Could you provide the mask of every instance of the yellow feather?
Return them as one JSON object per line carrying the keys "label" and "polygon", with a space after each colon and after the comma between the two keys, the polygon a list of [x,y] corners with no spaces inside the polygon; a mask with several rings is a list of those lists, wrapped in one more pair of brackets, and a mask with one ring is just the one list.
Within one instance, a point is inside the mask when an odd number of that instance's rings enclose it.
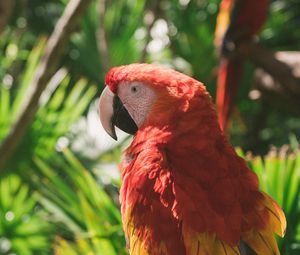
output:
{"label": "yellow feather", "polygon": [[167,250],[165,243],[161,242],[160,244],[155,247],[152,247],[150,252],[145,246],[145,242],[142,238],[137,236],[134,226],[131,215],[131,207],[129,206],[128,205],[122,218],[123,222],[124,229],[128,244],[128,248],[129,252],[130,255],[148,255],[155,254],[164,255],[168,255]]}
{"label": "yellow feather", "polygon": [[185,246],[186,248],[186,254],[189,255],[240,255],[240,252],[237,246],[233,247],[232,247],[227,244],[216,238],[215,234],[205,233],[198,234],[194,232],[189,229],[185,228],[183,232]]}
{"label": "yellow feather", "polygon": [[285,216],[283,211],[271,197],[264,193],[263,192],[265,199],[265,205],[269,212],[270,217],[269,219],[269,223],[272,230],[273,231],[280,236],[283,237],[285,234],[287,224]]}
{"label": "yellow feather", "polygon": [[[186,249],[186,255],[209,255],[209,253],[207,253],[205,247],[210,245],[210,240],[205,240],[207,239],[206,234],[202,234],[200,235],[190,230],[191,229],[187,230],[183,225],[183,234],[184,242]],[[202,245],[205,243],[205,246]]]}
{"label": "yellow feather", "polygon": [[236,247],[232,247],[223,242],[219,240],[216,240],[215,242],[213,251],[209,254],[224,255],[240,255],[239,249]]}
{"label": "yellow feather", "polygon": [[130,243],[129,247],[129,251],[130,255],[149,255],[148,251],[145,248],[142,240],[135,235],[134,235],[130,237],[129,236]]}
{"label": "yellow feather", "polygon": [[217,48],[221,47],[222,41],[225,34],[228,28],[230,23],[231,13],[232,8],[234,3],[232,0],[228,6],[224,8],[224,7],[220,9],[217,19],[217,21],[215,33],[215,44]]}
{"label": "yellow feather", "polygon": [[[250,248],[258,254],[271,255],[280,255],[280,253],[275,239],[273,233],[274,232],[281,236],[284,235],[286,227],[286,220],[283,212],[279,206],[266,194],[264,194],[264,205],[269,212],[268,230],[257,231],[253,230],[243,234],[242,239]],[[193,231],[190,227],[183,224],[182,232],[185,246],[186,248],[186,255],[241,255],[239,248],[237,246],[232,247],[216,238],[215,234],[209,233],[202,233],[200,234]],[[123,223],[125,232],[128,239],[128,243],[130,255],[148,255],[153,254],[168,255],[165,244],[162,241],[157,247],[153,247],[151,251],[147,251],[143,240],[136,235],[131,217],[131,208],[127,206],[125,214],[123,217]]]}
{"label": "yellow feather", "polygon": [[269,255],[280,255],[280,253],[274,236],[272,232],[270,231],[260,231],[262,232],[255,231],[251,231],[249,232],[243,236],[243,241],[253,250],[258,254]]}

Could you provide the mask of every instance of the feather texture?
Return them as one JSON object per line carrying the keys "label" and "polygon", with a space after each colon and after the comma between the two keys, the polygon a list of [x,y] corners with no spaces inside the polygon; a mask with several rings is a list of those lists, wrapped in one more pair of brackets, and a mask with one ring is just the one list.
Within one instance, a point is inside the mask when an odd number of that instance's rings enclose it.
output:
{"label": "feather texture", "polygon": [[222,129],[226,130],[229,118],[234,106],[234,102],[239,86],[240,86],[244,68],[244,59],[240,56],[236,54],[232,54],[240,44],[246,41],[250,42],[259,31],[266,20],[269,2],[268,0],[261,0],[257,1],[247,0],[222,0],[218,17],[215,35],[215,44],[221,56],[217,85],[217,96],[216,101],[219,113],[219,121]]}
{"label": "feather texture", "polygon": [[249,169],[245,161],[237,155],[218,125],[217,116],[211,98],[201,83],[187,76],[166,68],[143,64],[134,64],[111,69],[106,78],[106,83],[116,94],[120,81],[140,81],[152,87],[157,93],[157,98],[146,121],[136,134],[130,146],[125,152],[123,161],[120,166],[123,182],[120,193],[121,207],[124,229],[128,239],[130,254],[165,255],[244,255],[247,246],[258,254],[279,254],[273,231],[282,236],[285,230],[286,224],[283,212],[269,196],[259,191],[258,179],[254,172]]}

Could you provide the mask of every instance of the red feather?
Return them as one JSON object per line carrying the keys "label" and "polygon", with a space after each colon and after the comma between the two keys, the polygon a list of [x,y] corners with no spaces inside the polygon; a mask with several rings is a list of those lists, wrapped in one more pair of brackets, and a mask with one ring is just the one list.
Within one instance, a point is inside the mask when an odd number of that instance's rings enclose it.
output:
{"label": "red feather", "polygon": [[131,254],[169,255],[222,254],[239,254],[239,244],[242,239],[258,251],[266,248],[259,245],[257,235],[252,233],[262,233],[272,241],[269,237],[273,231],[278,232],[279,226],[284,226],[284,218],[282,213],[277,217],[273,217],[280,209],[274,207],[267,196],[259,192],[257,176],[248,167],[243,159],[238,157],[219,127],[215,110],[210,96],[201,83],[185,75],[169,69],[153,65],[141,64],[134,64],[111,69],[106,78],[106,83],[116,94],[121,81],[140,81],[150,86],[156,91],[158,98],[154,104],[148,117],[143,125],[135,135],[132,143],[125,152],[125,158],[121,166],[123,184],[121,189],[120,196],[124,228],[130,241],[130,248]]}
{"label": "red feather", "polygon": [[242,42],[252,40],[253,38],[259,31],[266,20],[269,2],[268,0],[261,0],[257,1],[249,0],[222,0],[220,7],[220,13],[218,17],[215,42],[217,47],[221,52],[221,58],[217,86],[217,98],[216,100],[219,113],[219,121],[222,129],[226,130],[228,123],[229,117],[233,109],[235,96],[236,96],[241,80],[243,73],[243,65],[244,60],[238,56],[233,57],[229,56],[231,51]]}

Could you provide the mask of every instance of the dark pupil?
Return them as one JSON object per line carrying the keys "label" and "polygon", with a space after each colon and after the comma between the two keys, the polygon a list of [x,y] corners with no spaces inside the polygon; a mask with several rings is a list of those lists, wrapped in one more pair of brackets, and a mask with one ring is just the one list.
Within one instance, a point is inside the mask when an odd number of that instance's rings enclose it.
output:
{"label": "dark pupil", "polygon": [[136,92],[137,90],[137,88],[136,87],[132,87],[132,92]]}

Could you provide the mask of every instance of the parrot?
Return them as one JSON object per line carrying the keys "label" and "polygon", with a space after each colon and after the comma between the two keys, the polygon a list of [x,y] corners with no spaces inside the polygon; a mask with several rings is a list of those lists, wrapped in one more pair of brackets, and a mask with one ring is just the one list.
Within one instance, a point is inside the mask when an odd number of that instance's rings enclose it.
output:
{"label": "parrot", "polygon": [[246,161],[237,154],[220,127],[215,107],[212,98],[202,83],[184,74],[169,68],[153,64],[136,63],[111,68],[105,76],[105,87],[100,97],[99,104],[100,120],[104,129],[113,139],[117,140],[116,127],[133,136],[132,142],[124,152],[119,166],[121,174],[122,184],[120,190],[120,198],[122,221],[130,255],[246,255],[253,254],[274,255],[280,254],[274,234],[284,237],[286,225],[285,213],[270,196],[259,190],[259,182],[257,176],[247,165]]}
{"label": "parrot", "polygon": [[221,127],[225,131],[228,127],[228,121],[234,105],[234,100],[241,82],[244,68],[245,60],[238,55],[232,56],[232,54],[236,48],[242,43],[246,41],[253,41],[254,37],[259,31],[265,22],[267,17],[269,2],[269,0],[261,0],[257,1],[249,0],[223,0],[220,4],[220,10],[217,18],[217,22],[215,34],[215,45],[220,53],[220,61],[218,73],[216,102],[218,109],[218,116]]}

